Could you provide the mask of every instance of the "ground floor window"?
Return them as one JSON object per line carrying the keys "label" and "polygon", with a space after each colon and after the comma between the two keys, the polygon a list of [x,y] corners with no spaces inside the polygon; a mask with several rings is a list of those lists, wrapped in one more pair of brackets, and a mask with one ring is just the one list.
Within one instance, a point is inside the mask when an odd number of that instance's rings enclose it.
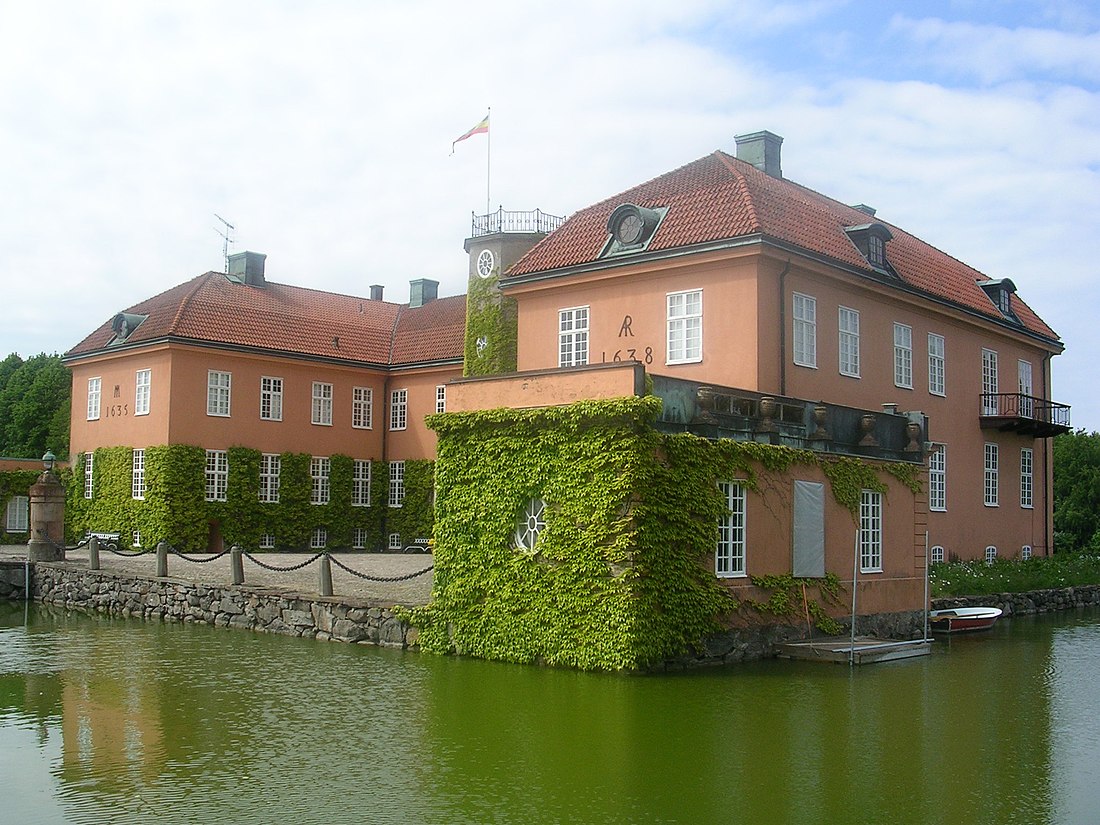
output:
{"label": "ground floor window", "polygon": [[945,549],[941,546],[932,546],[930,553],[930,559],[931,563],[943,563],[945,560]]}
{"label": "ground floor window", "polygon": [[718,486],[724,498],[727,512],[718,520],[719,535],[715,557],[715,573],[720,577],[742,577],[746,575],[745,516],[746,501],[744,487],[736,482],[719,482]]}
{"label": "ground floor window", "polygon": [[859,536],[861,573],[882,572],[882,493],[864,489],[861,493],[860,510],[860,531]]}
{"label": "ground floor window", "polygon": [[365,549],[368,536],[368,530],[365,528],[355,528],[353,535],[353,549]]}
{"label": "ground floor window", "polygon": [[6,533],[29,533],[29,496],[12,496],[7,503],[6,512]]}
{"label": "ground floor window", "polygon": [[319,550],[324,548],[327,544],[327,529],[318,527],[313,529],[311,535],[310,548]]}
{"label": "ground floor window", "polygon": [[533,498],[528,502],[519,518],[515,534],[515,541],[518,548],[529,552],[534,550],[540,534],[545,527],[545,502],[538,498]]}
{"label": "ground floor window", "polygon": [[390,533],[388,541],[388,548],[391,550],[401,550],[401,537],[399,533]]}
{"label": "ground floor window", "polygon": [[996,561],[998,553],[996,546],[987,546],[985,549],[985,562],[988,564],[992,564]]}
{"label": "ground floor window", "polygon": [[1021,549],[1021,560],[1027,560],[1032,558],[1033,552],[1031,545],[1024,545]]}
{"label": "ground floor window", "polygon": [[259,549],[274,549],[275,543],[274,535],[270,533],[263,533],[260,538],[259,543]]}

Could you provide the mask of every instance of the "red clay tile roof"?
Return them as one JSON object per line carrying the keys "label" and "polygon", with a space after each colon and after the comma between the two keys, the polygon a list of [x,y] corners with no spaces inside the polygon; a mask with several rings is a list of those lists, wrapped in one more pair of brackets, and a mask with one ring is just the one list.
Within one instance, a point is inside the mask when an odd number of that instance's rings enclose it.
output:
{"label": "red clay tile roof", "polygon": [[[381,366],[452,360],[462,358],[465,317],[465,295],[436,299],[419,308],[270,282],[261,288],[230,281],[223,273],[208,272],[124,310],[128,314],[149,316],[126,338],[127,346],[169,338],[283,352],[308,357],[334,358]],[[108,350],[114,335],[109,319],[66,354],[66,359]]]}
{"label": "red clay tile roof", "polygon": [[[886,244],[887,258],[903,284],[910,288],[1002,321],[1002,317],[977,282],[990,279],[985,275],[897,227],[788,180],[773,177],[719,150],[711,154],[577,212],[512,266],[506,277],[515,277],[599,262],[608,237],[607,221],[615,207],[627,202],[648,208],[667,207],[668,211],[645,251],[650,253],[750,236],[760,236],[783,242],[878,278],[844,231],[846,227],[878,222],[888,226],[894,238]],[[1011,304],[1025,330],[1056,341],[1058,335],[1016,295]],[[607,261],[608,266],[628,265],[632,256],[623,254]]]}

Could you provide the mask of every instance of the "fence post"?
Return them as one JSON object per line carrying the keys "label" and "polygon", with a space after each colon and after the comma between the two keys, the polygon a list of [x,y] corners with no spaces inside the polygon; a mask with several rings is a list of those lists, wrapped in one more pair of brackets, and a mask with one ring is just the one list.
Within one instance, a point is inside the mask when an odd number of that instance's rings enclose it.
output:
{"label": "fence post", "polygon": [[326,553],[321,556],[320,563],[320,575],[319,592],[321,596],[332,596],[333,592],[332,577],[329,557]]}
{"label": "fence post", "polygon": [[230,550],[230,557],[232,577],[232,584],[236,585],[240,585],[244,583],[244,578],[242,550],[239,546],[233,545]]}
{"label": "fence post", "polygon": [[89,561],[89,570],[100,570],[100,561],[98,541],[97,537],[91,536],[88,541]]}
{"label": "fence post", "polygon": [[166,542],[162,541],[157,544],[156,550],[157,558],[157,572],[156,574],[158,578],[163,578],[168,576],[168,562],[167,557],[168,546]]}

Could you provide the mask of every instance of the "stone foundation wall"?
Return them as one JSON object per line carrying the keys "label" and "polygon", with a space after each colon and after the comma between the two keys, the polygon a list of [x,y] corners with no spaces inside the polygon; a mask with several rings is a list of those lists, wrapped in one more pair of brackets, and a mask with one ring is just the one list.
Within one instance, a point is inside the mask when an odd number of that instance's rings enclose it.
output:
{"label": "stone foundation wall", "polygon": [[943,598],[932,600],[932,609],[945,609],[961,607],[986,606],[998,607],[1003,611],[1005,616],[1044,613],[1100,605],[1100,585],[1083,585],[1069,588],[1031,591],[1023,593],[1007,593],[978,596]]}
{"label": "stone foundation wall", "polygon": [[402,648],[417,647],[418,632],[396,617],[391,607],[360,600],[302,594],[241,586],[212,586],[175,580],[126,576],[104,571],[93,571],[37,563],[32,573],[32,598],[42,603],[86,612],[183,622],[199,622],[214,626],[235,627],[254,631]]}
{"label": "stone foundation wall", "polygon": [[0,565],[0,600],[25,601],[25,592],[26,570],[23,562],[2,561]]}

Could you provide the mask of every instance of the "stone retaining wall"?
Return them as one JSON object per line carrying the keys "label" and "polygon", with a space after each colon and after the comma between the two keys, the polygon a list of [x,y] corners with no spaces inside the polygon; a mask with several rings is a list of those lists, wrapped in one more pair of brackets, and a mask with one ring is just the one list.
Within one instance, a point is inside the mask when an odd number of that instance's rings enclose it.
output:
{"label": "stone retaining wall", "polygon": [[1007,593],[976,596],[932,599],[932,609],[945,609],[961,607],[990,606],[1001,608],[1005,616],[1044,613],[1100,605],[1100,585],[1084,585],[1070,588],[1031,591],[1023,593]]}
{"label": "stone retaining wall", "polygon": [[235,627],[254,631],[402,648],[417,647],[418,631],[396,617],[391,607],[362,600],[320,596],[244,586],[214,586],[170,579],[124,576],[106,571],[94,571],[39,562],[35,564],[32,576],[32,595],[35,601],[71,609],[129,617],[185,622],[199,622],[214,626]]}
{"label": "stone retaining wall", "polygon": [[25,601],[25,584],[27,572],[23,562],[0,561],[0,601],[4,600]]}

